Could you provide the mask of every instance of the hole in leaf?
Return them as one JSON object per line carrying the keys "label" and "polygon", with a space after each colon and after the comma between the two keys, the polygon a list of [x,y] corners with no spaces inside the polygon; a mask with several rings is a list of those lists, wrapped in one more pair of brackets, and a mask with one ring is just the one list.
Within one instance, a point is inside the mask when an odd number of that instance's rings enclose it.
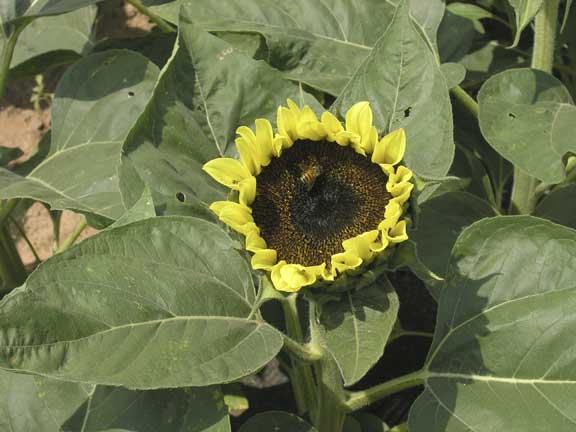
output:
{"label": "hole in leaf", "polygon": [[515,119],[516,117],[516,115],[512,113],[508,113],[508,115],[510,118]]}
{"label": "hole in leaf", "polygon": [[404,118],[408,118],[411,115],[412,107],[409,107],[404,110]]}
{"label": "hole in leaf", "polygon": [[184,193],[180,192],[178,192],[177,194],[176,192],[176,197],[178,201],[182,202],[186,202],[185,201],[186,198]]}
{"label": "hole in leaf", "polygon": [[132,97],[136,94],[134,92],[130,91],[129,90],[128,94],[131,98]]}

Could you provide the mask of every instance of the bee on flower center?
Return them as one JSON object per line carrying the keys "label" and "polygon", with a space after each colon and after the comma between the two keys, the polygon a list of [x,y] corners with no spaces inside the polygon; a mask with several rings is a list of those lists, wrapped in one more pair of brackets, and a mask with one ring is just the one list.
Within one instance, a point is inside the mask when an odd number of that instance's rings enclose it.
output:
{"label": "bee on flower center", "polygon": [[301,175],[298,177],[298,181],[305,186],[307,191],[309,191],[312,189],[318,178],[323,172],[322,167],[318,160],[315,156],[310,156],[310,157],[300,162],[299,166]]}

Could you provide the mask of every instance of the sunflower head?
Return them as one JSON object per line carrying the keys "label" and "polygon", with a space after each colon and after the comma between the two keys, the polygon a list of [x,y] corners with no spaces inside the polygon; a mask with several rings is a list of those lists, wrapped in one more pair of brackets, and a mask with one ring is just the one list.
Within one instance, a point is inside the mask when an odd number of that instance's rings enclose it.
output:
{"label": "sunflower head", "polygon": [[236,145],[241,159],[219,158],[207,162],[202,168],[217,181],[239,193],[236,201],[216,201],[209,208],[226,224],[246,237],[246,249],[253,254],[251,261],[253,268],[269,271],[276,290],[294,292],[322,281],[334,281],[340,274],[358,269],[395,244],[407,239],[403,209],[412,189],[412,172],[400,163],[405,152],[406,140],[404,129],[398,129],[379,139],[368,102],[357,103],[346,113],[345,126],[330,112],[324,112],[319,119],[309,106],[299,107],[289,99],[287,107],[278,107],[276,134],[268,120],[256,119],[255,131],[245,126],[238,127]]}

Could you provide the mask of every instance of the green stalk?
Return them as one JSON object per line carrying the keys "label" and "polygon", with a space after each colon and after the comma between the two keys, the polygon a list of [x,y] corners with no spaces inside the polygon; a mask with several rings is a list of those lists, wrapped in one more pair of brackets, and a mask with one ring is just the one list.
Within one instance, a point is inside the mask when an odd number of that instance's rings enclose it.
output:
{"label": "green stalk", "polygon": [[73,244],[86,227],[87,223],[84,217],[76,226],[72,232],[60,245],[56,253],[60,253],[66,250],[73,245]]}
{"label": "green stalk", "polygon": [[140,0],[126,0],[133,6],[141,13],[148,16],[152,22],[156,24],[160,30],[161,30],[165,33],[172,33],[176,31],[170,24],[150,10],[149,8],[142,4]]}
{"label": "green stalk", "polygon": [[15,220],[12,216],[8,216],[11,223],[15,226],[20,235],[26,243],[29,248],[34,256],[37,263],[41,263],[41,259],[38,254],[32,243],[28,237],[24,229],[19,222]]}
{"label": "green stalk", "polygon": [[[314,379],[310,365],[297,356],[290,352],[293,373],[291,383],[294,393],[299,413],[302,414],[306,412],[313,414],[316,408],[316,389]],[[286,301],[281,302],[283,308],[287,333],[290,339],[301,345],[304,341],[297,305],[297,294],[286,297]]]}
{"label": "green stalk", "polygon": [[[324,354],[322,359],[314,364],[318,384],[317,391],[317,396],[318,400],[316,412],[311,418],[316,429],[320,432],[342,432],[348,409],[344,403],[345,395],[341,374],[332,356]],[[321,342],[321,333],[319,329],[317,315],[318,311],[317,306],[314,302],[310,301],[309,306],[311,340],[310,345],[321,352],[324,349]]]}
{"label": "green stalk", "polygon": [[[555,42],[557,27],[559,0],[545,0],[540,10],[535,17],[534,43],[532,56],[531,67],[548,73],[552,72],[554,56]],[[513,209],[522,214],[530,213],[534,209],[536,202],[535,189],[537,186],[537,180],[515,167],[514,172],[514,181],[511,198],[511,205]]]}
{"label": "green stalk", "polygon": [[9,290],[24,283],[27,277],[27,273],[8,230],[6,226],[0,227],[0,260],[3,261],[2,266],[2,274],[5,281],[5,288]]}
{"label": "green stalk", "polygon": [[4,201],[0,201],[0,226],[3,226],[6,221],[10,215],[15,209],[21,200],[17,199],[13,198],[13,199],[6,200]]}
{"label": "green stalk", "polygon": [[473,117],[478,118],[479,114],[479,108],[477,103],[461,86],[456,86],[450,89],[450,93],[454,96]]}
{"label": "green stalk", "polygon": [[2,101],[4,94],[15,47],[19,36],[24,29],[33,19],[26,19],[14,26],[14,30],[8,39],[2,51],[0,62],[0,102]]}
{"label": "green stalk", "polygon": [[284,335],[284,346],[289,352],[297,357],[302,360],[308,362],[313,362],[318,361],[322,358],[322,354],[313,349],[310,348],[295,341],[288,336]]}
{"label": "green stalk", "polygon": [[425,378],[425,371],[424,369],[405,375],[399,377],[375,386],[365,390],[350,393],[346,403],[346,405],[350,411],[355,411],[397,392],[424,384]]}

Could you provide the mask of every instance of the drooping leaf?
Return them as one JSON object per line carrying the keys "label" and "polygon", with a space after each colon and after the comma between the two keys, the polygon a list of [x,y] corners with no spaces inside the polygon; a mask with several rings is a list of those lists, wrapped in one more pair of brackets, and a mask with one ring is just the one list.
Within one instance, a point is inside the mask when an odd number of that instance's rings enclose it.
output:
{"label": "drooping leaf", "polygon": [[149,98],[158,74],[158,69],[143,56],[129,51],[109,51],[89,56],[68,69],[56,88],[52,114],[52,130],[50,151],[45,159],[37,165],[24,177],[0,168],[0,198],[28,197],[48,203],[53,209],[71,209],[113,219],[122,215],[125,210],[121,200],[116,172],[120,159],[121,146],[130,128],[144,108]]}
{"label": "drooping leaf", "polygon": [[175,390],[133,391],[118,387],[109,387],[60,381],[29,375],[11,373],[0,369],[0,389],[4,396],[0,401],[0,429],[15,432],[32,431],[36,432],[87,431],[111,432],[115,431],[160,432],[190,432],[190,424],[194,425],[194,431],[230,432],[229,420],[222,401],[222,395],[216,387],[189,390],[179,389]]}
{"label": "drooping leaf", "polygon": [[576,184],[572,183],[561,188],[557,189],[552,192],[541,201],[533,212],[534,215],[568,227],[576,229]]}
{"label": "drooping leaf", "polygon": [[434,198],[424,203],[421,207],[421,212],[418,218],[419,223],[416,229],[409,236],[416,245],[417,254],[421,261],[436,274],[443,278],[446,274],[446,268],[453,246],[461,232],[471,224],[483,218],[495,216],[495,211],[487,202],[471,194],[464,192],[450,192]]}
{"label": "drooping leaf", "polygon": [[530,69],[515,69],[502,72],[490,78],[482,87],[478,95],[480,127],[483,135],[493,148],[505,158],[530,175],[548,183],[559,183],[565,176],[562,158],[568,151],[576,151],[574,136],[576,132],[576,108],[568,91],[559,80],[542,71]]}
{"label": "drooping leaf", "polygon": [[438,51],[441,62],[458,62],[470,51],[475,39],[479,34],[478,30],[474,27],[474,22],[459,15],[453,13],[447,8],[443,18],[438,29],[437,41],[438,47]]}
{"label": "drooping leaf", "polygon": [[278,105],[285,105],[287,98],[319,108],[319,104],[295,85],[283,79],[280,73],[262,62],[254,60],[222,40],[203,31],[191,21],[194,12],[192,7],[184,6],[182,10],[178,48],[164,70],[150,102],[129,135],[123,148],[124,158],[121,174],[121,184],[125,201],[129,205],[140,196],[143,183],[135,180],[135,175],[140,177],[152,190],[155,205],[159,214],[177,213],[212,218],[206,204],[225,197],[223,189],[201,170],[202,165],[209,160],[218,157],[235,157],[236,150],[233,144],[236,129],[241,125],[253,126],[254,120],[260,117],[274,119]]}
{"label": "drooping leaf", "polygon": [[215,225],[198,219],[177,217],[150,219],[103,232],[48,260],[29,277],[25,287],[14,291],[0,303],[0,367],[74,381],[149,389],[164,387],[201,386],[236,380],[257,370],[273,358],[282,346],[282,337],[270,325],[248,318],[254,299],[254,288],[248,264],[234,248],[236,244]]}
{"label": "drooping leaf", "polygon": [[[302,0],[281,3],[271,0],[244,0],[232,2],[216,2],[209,0],[184,0],[156,7],[154,11],[166,19],[176,22],[180,3],[193,5],[193,20],[209,31],[232,32],[254,32],[262,34],[265,38],[269,49],[269,60],[272,65],[284,72],[285,76],[335,95],[339,93],[369,53],[374,44],[386,28],[394,12],[394,3],[375,0],[358,0],[343,2],[332,0],[313,2]],[[411,0],[410,5],[414,25],[418,27],[431,46],[435,46],[436,32],[444,11],[444,3],[439,0]]]}
{"label": "drooping leaf", "polygon": [[517,46],[522,32],[526,26],[530,23],[542,6],[545,0],[508,0],[510,4],[514,9],[516,30],[512,47]]}
{"label": "drooping leaf", "polygon": [[320,318],[320,326],[327,349],[332,353],[344,380],[345,385],[352,385],[361,379],[383,354],[386,343],[396,321],[399,304],[397,295],[385,276],[372,284],[356,291],[343,293],[340,300],[328,302],[322,306]]}
{"label": "drooping leaf", "polygon": [[455,244],[449,264],[445,287],[440,300],[436,332],[425,370],[426,390],[413,405],[409,418],[410,432],[502,431],[549,430],[568,432],[574,429],[576,406],[576,356],[572,348],[575,340],[573,311],[576,305],[576,231],[530,216],[515,217],[496,217],[478,222],[464,231]]}
{"label": "drooping leaf", "polygon": [[244,423],[239,430],[239,432],[262,432],[266,431],[283,432],[317,432],[316,429],[295,415],[286,412],[278,411],[270,411],[255,415]]}
{"label": "drooping leaf", "polygon": [[63,15],[51,17],[43,17],[34,21],[26,27],[20,35],[12,58],[11,69],[17,68],[29,72],[33,69],[39,74],[49,67],[60,64],[64,59],[77,58],[86,53],[93,45],[93,26],[97,10],[96,6],[89,6]]}
{"label": "drooping leaf", "polygon": [[380,132],[388,132],[401,127],[406,130],[407,142],[405,159],[408,166],[418,174],[427,177],[438,177],[446,174],[452,161],[454,151],[452,117],[447,85],[435,55],[420,32],[411,21],[407,4],[405,0],[400,4],[392,21],[369,55],[342,92],[334,104],[333,109],[342,114],[355,103],[361,100],[370,101],[374,116],[374,121]]}

